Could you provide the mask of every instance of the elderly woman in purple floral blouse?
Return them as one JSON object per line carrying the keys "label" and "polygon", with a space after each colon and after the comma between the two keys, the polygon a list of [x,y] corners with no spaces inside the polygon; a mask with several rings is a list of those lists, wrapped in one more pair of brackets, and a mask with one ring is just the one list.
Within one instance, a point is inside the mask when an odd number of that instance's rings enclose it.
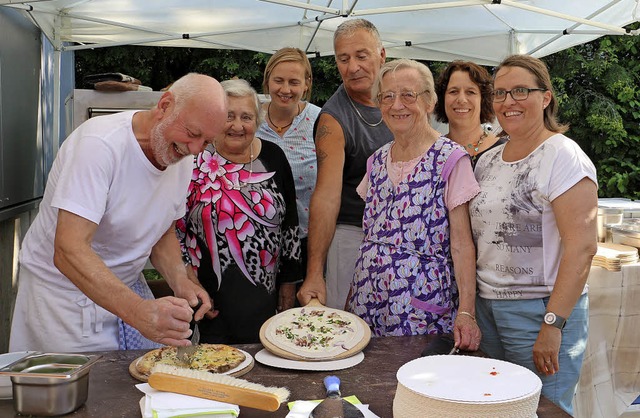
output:
{"label": "elderly woman in purple floral blouse", "polygon": [[263,323],[278,311],[293,307],[295,300],[295,284],[302,280],[300,261],[300,237],[293,177],[286,156],[278,146],[254,136],[261,122],[260,104],[255,90],[244,80],[229,80],[221,83],[228,97],[228,116],[224,134],[197,156],[189,191],[186,216],[177,225],[185,258],[192,266],[200,282],[212,297],[214,310],[200,324],[201,342],[234,344],[259,342],[259,329]]}
{"label": "elderly woman in purple floral blouse", "polygon": [[426,66],[413,60],[400,59],[383,64],[374,87],[374,92],[384,120],[394,136],[394,141],[382,147],[369,158],[367,173],[358,190],[366,202],[363,224],[365,238],[360,248],[347,305],[348,309],[364,319],[370,326],[375,336],[387,336],[453,333],[456,346],[466,350],[478,350],[481,333],[475,321],[475,251],[471,233],[467,202],[480,191],[472,170],[469,156],[461,146],[441,135],[429,125],[429,116],[437,102],[432,74]]}

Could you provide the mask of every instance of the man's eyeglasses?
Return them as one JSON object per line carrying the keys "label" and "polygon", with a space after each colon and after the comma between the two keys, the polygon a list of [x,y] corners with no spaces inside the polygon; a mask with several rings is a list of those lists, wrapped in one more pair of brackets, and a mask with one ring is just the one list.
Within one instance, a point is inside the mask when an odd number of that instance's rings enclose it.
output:
{"label": "man's eyeglasses", "polygon": [[386,105],[392,105],[395,101],[398,95],[403,104],[407,105],[412,104],[416,102],[419,95],[424,94],[430,90],[425,90],[421,92],[409,91],[405,91],[397,93],[391,91],[379,93],[377,97],[380,103]]}
{"label": "man's eyeglasses", "polygon": [[507,94],[510,94],[514,101],[522,101],[528,99],[530,91],[548,91],[544,88],[533,88],[519,87],[509,90],[495,90],[492,92],[493,102],[503,102],[506,100]]}

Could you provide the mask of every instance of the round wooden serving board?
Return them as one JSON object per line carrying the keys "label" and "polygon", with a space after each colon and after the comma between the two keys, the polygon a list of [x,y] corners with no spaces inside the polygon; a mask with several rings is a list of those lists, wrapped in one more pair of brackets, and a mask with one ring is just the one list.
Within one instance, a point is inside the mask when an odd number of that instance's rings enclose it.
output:
{"label": "round wooden serving board", "polygon": [[[294,360],[315,362],[319,361],[336,360],[350,357],[362,351],[368,344],[371,338],[371,331],[366,322],[356,315],[345,311],[338,310],[341,316],[347,317],[353,321],[359,323],[364,331],[364,337],[352,347],[345,351],[337,355],[325,357],[307,357],[293,353],[274,344],[266,336],[266,331],[272,322],[276,320],[279,316],[284,314],[289,311],[282,312],[267,320],[261,327],[259,334],[260,341],[266,349],[275,355],[284,358]],[[304,308],[326,308],[316,299],[312,299]],[[297,310],[301,310],[302,308],[291,308]]]}
{"label": "round wooden serving board", "polygon": [[[253,357],[248,353],[242,350],[241,351],[245,354],[246,360],[237,367],[223,374],[235,377],[241,376],[247,373],[253,369],[255,362]],[[129,368],[129,372],[132,377],[143,382],[148,382],[148,376],[139,372],[136,367],[136,363],[144,356],[140,356],[130,363]]]}

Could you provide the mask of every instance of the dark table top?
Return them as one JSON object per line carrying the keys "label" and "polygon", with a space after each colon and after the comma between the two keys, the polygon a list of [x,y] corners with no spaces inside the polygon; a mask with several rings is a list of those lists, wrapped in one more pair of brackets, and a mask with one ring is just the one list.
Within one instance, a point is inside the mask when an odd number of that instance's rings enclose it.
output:
{"label": "dark table top", "polygon": [[[355,395],[365,404],[369,404],[370,410],[382,418],[392,418],[392,404],[397,385],[396,372],[404,364],[418,357],[432,337],[426,336],[414,336],[410,337],[395,337],[373,338],[364,351],[365,357],[363,362],[351,368],[332,372],[303,371],[280,369],[256,363],[252,370],[240,378],[269,386],[287,387],[291,392],[290,400],[321,399],[325,397],[325,391],[322,381],[327,374],[336,374],[341,380],[341,391],[344,396]],[[146,351],[112,351],[97,353],[103,356],[90,370],[89,396],[87,402],[77,410],[66,416],[81,418],[112,418],[116,417],[131,418],[140,418],[139,401],[143,395],[135,386],[139,381],[130,376],[128,369],[131,362]],[[571,416],[542,396],[537,411],[538,418],[563,418]],[[241,406],[241,418],[264,418],[273,417],[284,418],[289,410],[283,403],[279,410],[272,413]],[[23,417],[15,413],[11,400],[0,400],[0,417]],[[254,355],[264,347],[259,344],[236,346]]]}

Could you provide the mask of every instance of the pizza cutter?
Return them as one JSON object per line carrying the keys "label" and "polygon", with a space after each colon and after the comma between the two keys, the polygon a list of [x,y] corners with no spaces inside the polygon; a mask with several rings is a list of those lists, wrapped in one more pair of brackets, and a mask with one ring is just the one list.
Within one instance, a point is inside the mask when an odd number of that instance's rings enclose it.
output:
{"label": "pizza cutter", "polygon": [[364,414],[355,406],[342,398],[339,388],[340,384],[340,379],[336,376],[327,376],[324,380],[324,384],[327,390],[327,397],[314,408],[310,413],[309,418],[364,418]]}
{"label": "pizza cutter", "polygon": [[[193,330],[191,338],[191,346],[185,346],[177,348],[177,356],[178,360],[185,364],[190,364],[190,357],[196,352],[200,339],[200,334],[197,322],[193,318],[190,324],[190,328]],[[199,309],[203,302],[199,301],[198,305],[194,309],[194,314]]]}

